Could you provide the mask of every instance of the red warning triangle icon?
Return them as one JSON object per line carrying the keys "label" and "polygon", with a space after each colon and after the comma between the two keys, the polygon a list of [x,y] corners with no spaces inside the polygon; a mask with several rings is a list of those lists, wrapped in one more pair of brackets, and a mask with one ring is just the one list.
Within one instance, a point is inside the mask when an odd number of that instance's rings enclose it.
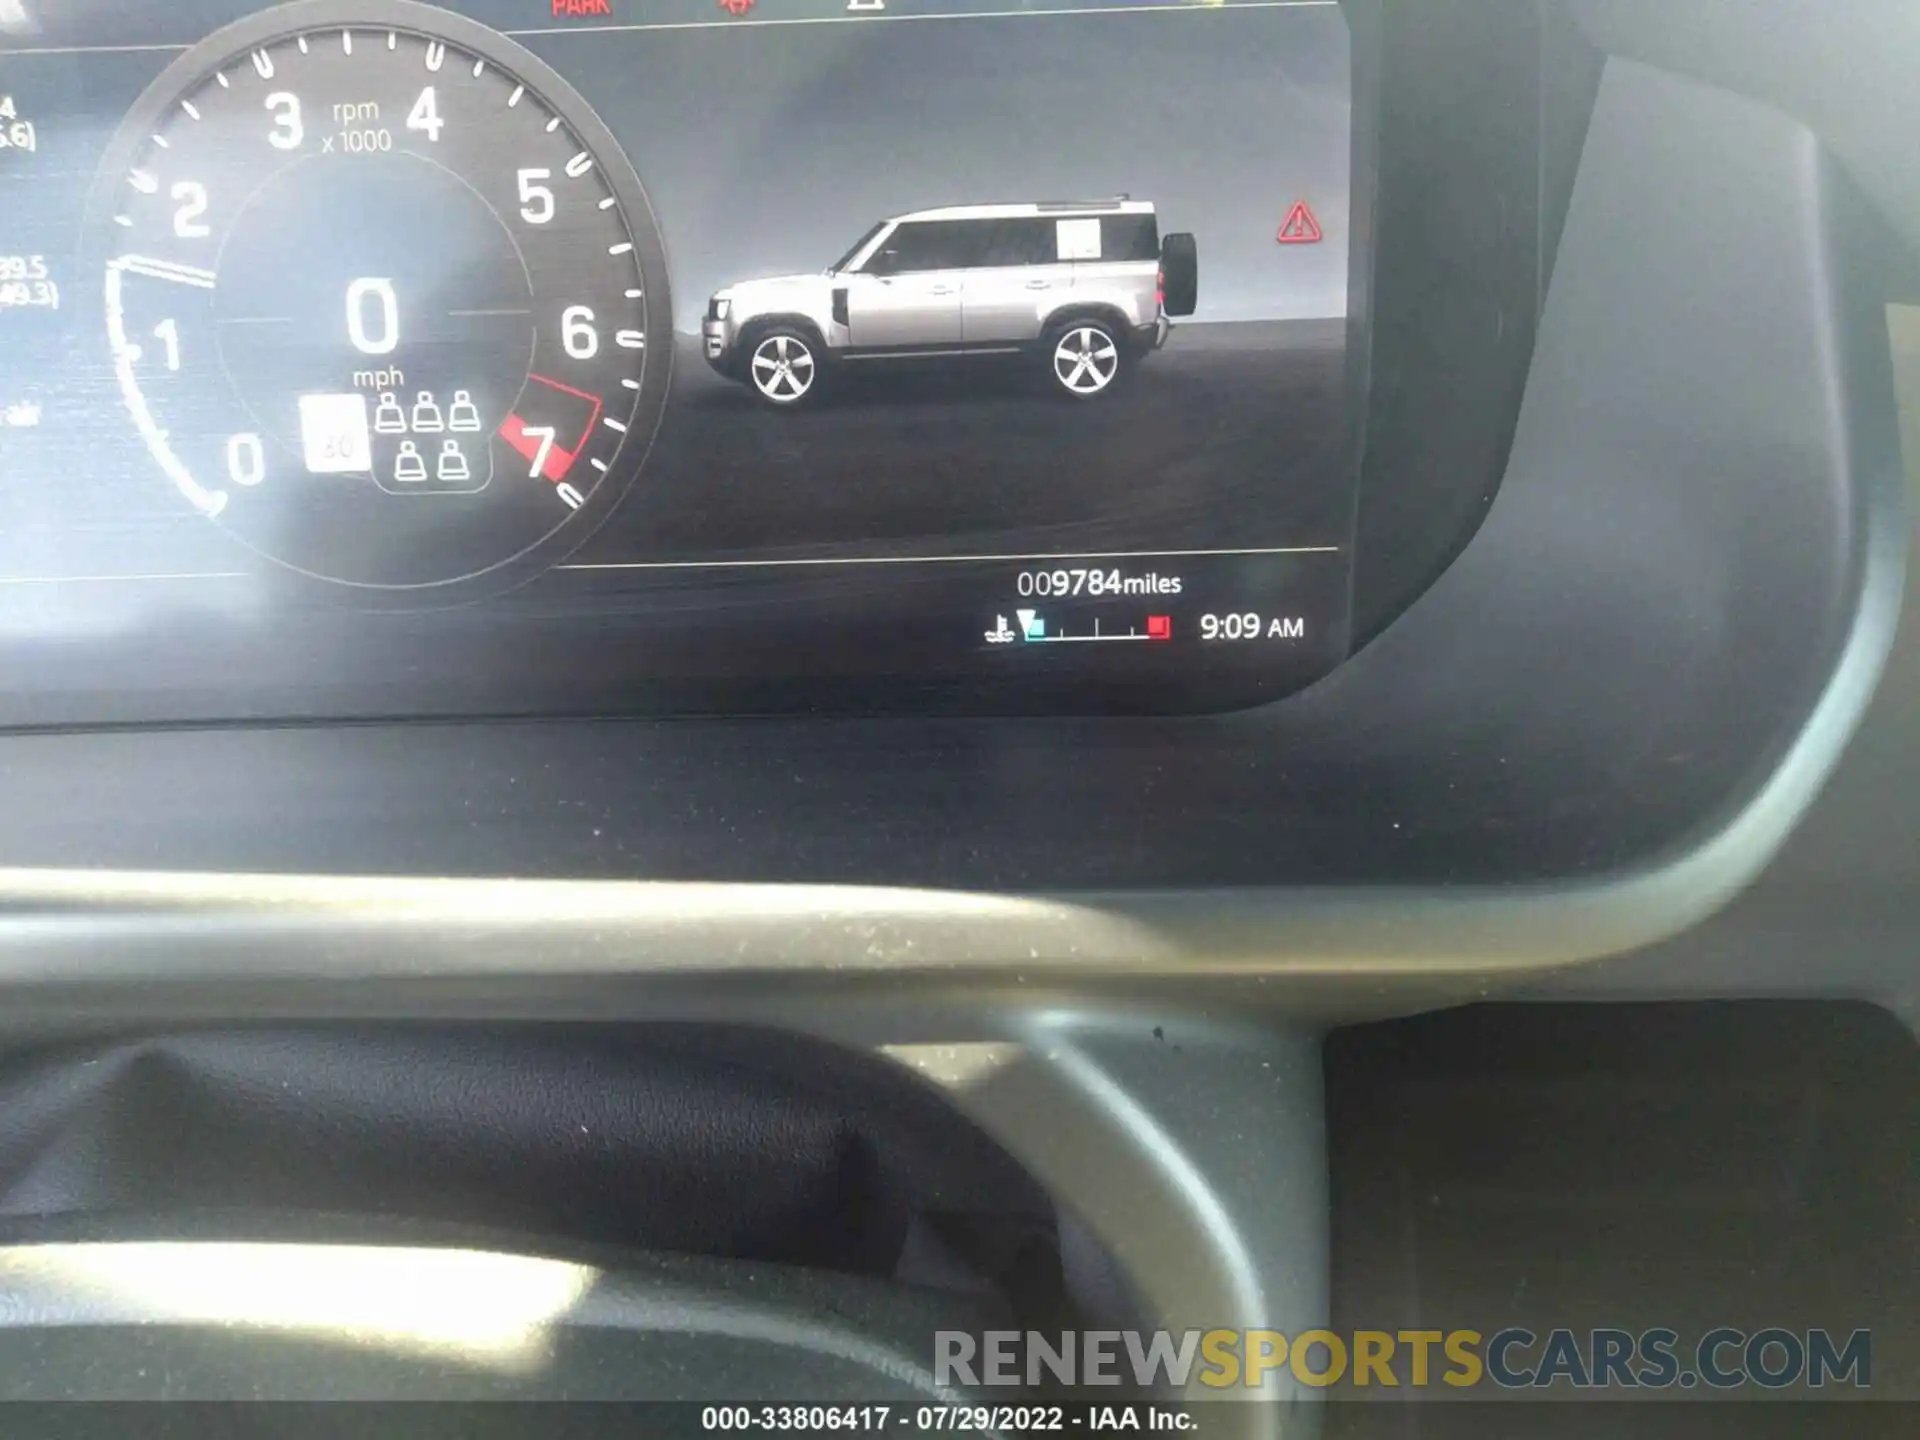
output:
{"label": "red warning triangle icon", "polygon": [[1276,240],[1282,244],[1307,244],[1320,242],[1323,238],[1322,230],[1311,208],[1305,200],[1295,202],[1277,233]]}

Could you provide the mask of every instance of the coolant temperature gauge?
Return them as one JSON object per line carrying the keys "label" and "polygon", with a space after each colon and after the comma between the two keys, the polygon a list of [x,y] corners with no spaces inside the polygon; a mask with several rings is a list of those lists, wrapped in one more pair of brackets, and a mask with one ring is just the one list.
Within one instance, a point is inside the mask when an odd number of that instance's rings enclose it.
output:
{"label": "coolant temperature gauge", "polygon": [[1049,622],[1046,616],[1033,608],[1015,608],[1012,626],[1005,615],[996,615],[996,625],[984,634],[988,644],[1040,643],[1047,644],[1160,642],[1173,639],[1173,619],[1168,614],[1147,614],[1135,624],[1104,622],[1096,618],[1082,626]]}

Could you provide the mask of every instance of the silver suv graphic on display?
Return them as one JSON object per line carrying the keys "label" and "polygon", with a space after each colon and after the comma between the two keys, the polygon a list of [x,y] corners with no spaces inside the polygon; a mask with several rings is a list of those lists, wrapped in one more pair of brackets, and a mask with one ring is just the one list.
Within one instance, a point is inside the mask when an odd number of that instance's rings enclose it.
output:
{"label": "silver suv graphic on display", "polygon": [[712,296],[703,325],[705,358],[720,374],[747,385],[770,406],[793,409],[817,397],[840,365],[951,355],[1019,355],[1034,358],[1063,395],[1088,400],[1107,393],[1134,363],[1165,343],[1170,317],[1192,314],[1197,296],[1197,252],[1192,235],[1174,233],[1161,242],[1153,204],[1124,198],[1102,201],[958,206],[916,212],[881,221],[825,272],[740,282]]}

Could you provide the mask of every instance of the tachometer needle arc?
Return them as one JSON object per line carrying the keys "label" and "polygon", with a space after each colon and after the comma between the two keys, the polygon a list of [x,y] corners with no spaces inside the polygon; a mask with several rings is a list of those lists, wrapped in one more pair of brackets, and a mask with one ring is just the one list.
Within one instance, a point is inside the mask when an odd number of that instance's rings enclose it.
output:
{"label": "tachometer needle arc", "polygon": [[216,285],[215,271],[146,256],[129,254],[121,256],[110,262],[112,267],[124,272],[205,289],[213,289]]}

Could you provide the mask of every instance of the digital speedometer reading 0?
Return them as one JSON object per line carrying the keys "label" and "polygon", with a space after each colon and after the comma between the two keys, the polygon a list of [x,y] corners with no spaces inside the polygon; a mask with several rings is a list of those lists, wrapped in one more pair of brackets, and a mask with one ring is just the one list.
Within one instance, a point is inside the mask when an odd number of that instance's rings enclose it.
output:
{"label": "digital speedometer reading 0", "polygon": [[309,0],[266,12],[218,34],[174,63],[140,100],[105,161],[91,221],[101,239],[106,327],[120,392],[149,450],[185,499],[264,556],[312,577],[381,592],[446,592],[470,582],[501,584],[564,555],[612,508],[642,462],[663,408],[671,359],[668,286],[658,227],[645,194],[613,137],[565,82],[516,44],[465,18],[400,0]]}

